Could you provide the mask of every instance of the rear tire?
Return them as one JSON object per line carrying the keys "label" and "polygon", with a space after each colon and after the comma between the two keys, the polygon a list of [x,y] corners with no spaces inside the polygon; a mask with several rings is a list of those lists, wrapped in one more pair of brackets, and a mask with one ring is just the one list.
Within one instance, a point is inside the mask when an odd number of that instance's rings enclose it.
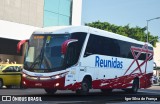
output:
{"label": "rear tire", "polygon": [[4,80],[0,79],[0,90],[3,86],[3,81]]}
{"label": "rear tire", "polygon": [[131,93],[137,93],[139,88],[139,80],[138,79],[134,79],[133,84],[131,89],[125,89],[126,92]]}
{"label": "rear tire", "polygon": [[81,89],[76,90],[76,94],[83,95],[87,95],[89,92],[89,90],[91,86],[91,82],[88,78],[84,78],[81,84]]}
{"label": "rear tire", "polygon": [[47,94],[51,94],[52,95],[56,93],[57,89],[43,89],[45,90]]}

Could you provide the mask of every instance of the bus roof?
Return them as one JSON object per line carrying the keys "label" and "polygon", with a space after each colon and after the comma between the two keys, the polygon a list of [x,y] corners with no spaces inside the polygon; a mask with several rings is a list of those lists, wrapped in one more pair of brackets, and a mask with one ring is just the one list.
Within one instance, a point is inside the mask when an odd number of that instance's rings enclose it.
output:
{"label": "bus roof", "polygon": [[[88,33],[88,32],[92,34],[98,35],[111,38],[115,39],[129,42],[143,45],[147,43],[143,42],[124,36],[114,33],[103,30],[97,29],[92,27],[86,26],[55,26],[53,27],[48,27],[39,29],[33,32],[33,34],[59,34],[64,33],[62,34],[67,33],[82,32]],[[151,43],[150,45],[149,43],[148,45],[152,47]]]}

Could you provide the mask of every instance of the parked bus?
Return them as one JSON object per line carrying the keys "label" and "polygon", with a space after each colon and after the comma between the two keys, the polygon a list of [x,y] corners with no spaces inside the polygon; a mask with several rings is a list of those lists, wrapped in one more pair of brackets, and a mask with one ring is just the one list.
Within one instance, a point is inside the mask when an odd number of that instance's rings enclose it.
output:
{"label": "parked bus", "polygon": [[139,88],[146,88],[150,87],[152,83],[153,65],[153,48],[150,44],[142,42],[123,36],[113,33],[85,26],[68,26],[64,27],[55,27],[45,28],[34,31],[31,37],[28,41],[22,41],[22,43],[27,42],[26,54],[25,56],[23,73],[22,78],[22,85],[27,88],[44,88],[46,92],[50,94],[54,94],[58,90],[72,90],[79,94],[87,94],[89,91],[89,89],[101,89],[102,92],[106,93],[110,92],[114,89],[122,89],[129,92],[136,93]]}

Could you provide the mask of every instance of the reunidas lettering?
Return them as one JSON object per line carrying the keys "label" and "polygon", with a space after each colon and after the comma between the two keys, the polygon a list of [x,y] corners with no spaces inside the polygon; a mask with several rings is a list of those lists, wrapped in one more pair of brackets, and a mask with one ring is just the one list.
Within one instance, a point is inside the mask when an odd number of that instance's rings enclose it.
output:
{"label": "reunidas lettering", "polygon": [[117,58],[113,58],[110,60],[102,59],[98,56],[95,56],[95,66],[98,67],[102,67],[106,68],[104,67],[108,68],[106,67],[113,68],[118,68],[122,69],[123,67],[123,61],[118,61]]}

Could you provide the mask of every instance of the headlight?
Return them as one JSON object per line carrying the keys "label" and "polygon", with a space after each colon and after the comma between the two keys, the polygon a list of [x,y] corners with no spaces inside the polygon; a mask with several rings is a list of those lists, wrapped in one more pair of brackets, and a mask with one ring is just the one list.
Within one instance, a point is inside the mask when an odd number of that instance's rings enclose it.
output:
{"label": "headlight", "polygon": [[66,73],[64,73],[62,74],[57,75],[50,77],[53,79],[58,79],[66,76]]}
{"label": "headlight", "polygon": [[40,80],[50,80],[50,77],[40,77]]}
{"label": "headlight", "polygon": [[60,77],[60,75],[55,75],[57,76],[53,76],[50,78],[55,79],[59,79]]}
{"label": "headlight", "polygon": [[28,79],[37,80],[39,78],[32,76],[28,76],[27,74],[23,73],[22,75],[23,77]]}
{"label": "headlight", "polygon": [[38,77],[29,76],[26,78],[33,80],[38,80]]}

